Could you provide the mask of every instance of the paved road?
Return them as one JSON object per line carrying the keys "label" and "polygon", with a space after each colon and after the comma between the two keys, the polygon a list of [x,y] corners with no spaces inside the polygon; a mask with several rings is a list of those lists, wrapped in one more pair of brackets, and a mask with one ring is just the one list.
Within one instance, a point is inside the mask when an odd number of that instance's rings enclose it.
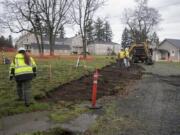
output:
{"label": "paved road", "polygon": [[[114,104],[114,108],[112,115],[107,114],[106,118],[107,122],[109,128],[104,128],[104,130],[99,130],[99,135],[103,134],[104,135],[180,135],[180,64],[179,66],[171,64],[160,64],[158,63],[153,66],[143,66],[146,70],[141,80],[137,84],[134,89],[130,93],[130,95],[125,98],[119,98],[115,100]],[[109,121],[107,117],[110,117]]]}

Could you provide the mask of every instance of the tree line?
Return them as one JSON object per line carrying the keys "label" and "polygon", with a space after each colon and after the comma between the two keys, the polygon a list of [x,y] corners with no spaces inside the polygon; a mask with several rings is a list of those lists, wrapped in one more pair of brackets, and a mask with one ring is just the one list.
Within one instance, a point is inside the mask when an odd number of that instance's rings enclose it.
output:
{"label": "tree line", "polygon": [[129,47],[134,43],[149,42],[151,45],[155,45],[155,46],[159,45],[159,38],[156,32],[154,32],[148,35],[148,38],[146,40],[142,40],[138,42],[136,42],[136,38],[135,40],[134,38],[131,33],[131,32],[128,28],[124,28],[122,35],[121,42],[122,47],[124,48]]}
{"label": "tree line", "polygon": [[36,39],[39,51],[39,54],[43,55],[44,53],[44,48],[43,37],[45,33],[48,37],[50,48],[50,55],[54,55],[54,52],[55,40],[59,34],[60,34],[62,29],[65,24],[74,24],[78,26],[79,26],[79,30],[83,40],[83,45],[84,57],[86,57],[87,35],[87,30],[88,22],[93,19],[95,13],[100,7],[104,5],[105,0],[6,0],[3,2],[5,13],[2,18],[3,22],[2,23],[13,32],[15,33],[19,33],[24,31],[29,32],[34,34]]}
{"label": "tree line", "polygon": [[13,44],[12,37],[10,34],[8,38],[6,38],[3,36],[0,37],[0,48],[13,48]]}
{"label": "tree line", "polygon": [[[55,39],[61,35],[63,38],[64,29],[65,24],[73,24],[79,27],[79,32],[82,38],[83,42],[83,47],[84,57],[86,57],[87,44],[94,41],[100,41],[111,42],[112,38],[112,31],[108,21],[103,21],[100,19],[93,21],[94,16],[98,9],[102,7],[107,0],[4,0],[3,4],[5,8],[4,15],[0,17],[1,22],[4,26],[2,27],[10,28],[11,32],[18,33],[25,31],[34,34],[36,39],[39,51],[39,54],[44,55],[44,49],[43,36],[47,35],[49,41],[50,47],[50,55],[54,55]],[[137,4],[135,9],[126,9],[123,14],[121,20],[126,26],[126,32],[130,34],[130,36],[127,42],[130,42],[130,40],[137,43],[139,42],[143,42],[150,39],[154,32],[156,32],[156,27],[159,23],[161,21],[161,17],[158,10],[148,6],[148,0],[135,0]],[[124,44],[124,41],[121,42]]]}
{"label": "tree line", "polygon": [[122,16],[122,21],[126,26],[126,27],[123,32],[122,37],[122,43],[121,43],[123,47],[129,46],[133,43],[139,43],[148,41],[149,42],[152,44],[158,44],[159,40],[158,36],[157,35],[158,25],[162,19],[161,20],[161,16],[158,11],[154,8],[148,6],[148,0],[135,0],[136,4],[136,5],[135,9],[125,9],[125,10]]}
{"label": "tree line", "polygon": [[101,18],[97,18],[97,20],[95,21],[90,20],[88,23],[87,28],[87,41],[89,45],[89,43],[98,42],[112,42],[112,38],[113,34],[112,31],[110,24],[107,20],[105,21],[104,22]]}

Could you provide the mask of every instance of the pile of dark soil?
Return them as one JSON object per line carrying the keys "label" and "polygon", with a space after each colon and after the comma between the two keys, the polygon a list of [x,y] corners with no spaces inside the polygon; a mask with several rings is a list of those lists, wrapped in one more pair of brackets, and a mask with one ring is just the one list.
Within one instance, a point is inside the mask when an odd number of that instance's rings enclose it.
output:
{"label": "pile of dark soil", "polygon": [[[99,71],[100,76],[98,80],[98,87],[97,94],[97,98],[100,98],[104,96],[108,96],[115,95],[121,91],[122,94],[124,90],[125,90],[125,88],[129,83],[131,81],[137,80],[141,78],[142,74],[142,69],[140,66],[136,65],[132,65],[130,69],[126,69],[118,67],[116,64],[112,64],[105,67]],[[91,100],[92,88],[93,78],[93,74],[89,74],[91,75],[81,77],[80,79],[76,80],[58,87],[59,88],[54,89],[53,91],[49,92],[45,98],[41,99],[42,100],[46,102],[53,101],[84,101]],[[117,90],[117,86],[119,87]]]}

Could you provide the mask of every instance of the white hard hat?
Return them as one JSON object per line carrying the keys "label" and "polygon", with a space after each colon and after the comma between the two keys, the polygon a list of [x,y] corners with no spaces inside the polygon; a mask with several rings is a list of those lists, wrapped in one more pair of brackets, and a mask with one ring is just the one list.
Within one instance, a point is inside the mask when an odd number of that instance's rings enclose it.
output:
{"label": "white hard hat", "polygon": [[20,47],[19,49],[18,47],[18,51],[25,51],[27,50],[23,47]]}

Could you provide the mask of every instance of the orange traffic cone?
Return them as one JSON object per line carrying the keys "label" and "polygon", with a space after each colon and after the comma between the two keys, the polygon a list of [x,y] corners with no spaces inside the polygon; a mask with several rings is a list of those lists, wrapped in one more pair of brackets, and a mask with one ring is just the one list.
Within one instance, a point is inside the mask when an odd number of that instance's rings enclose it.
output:
{"label": "orange traffic cone", "polygon": [[102,106],[96,104],[97,92],[97,87],[99,75],[98,70],[97,68],[96,71],[93,76],[93,81],[92,94],[92,105],[88,108],[93,109],[100,109]]}

